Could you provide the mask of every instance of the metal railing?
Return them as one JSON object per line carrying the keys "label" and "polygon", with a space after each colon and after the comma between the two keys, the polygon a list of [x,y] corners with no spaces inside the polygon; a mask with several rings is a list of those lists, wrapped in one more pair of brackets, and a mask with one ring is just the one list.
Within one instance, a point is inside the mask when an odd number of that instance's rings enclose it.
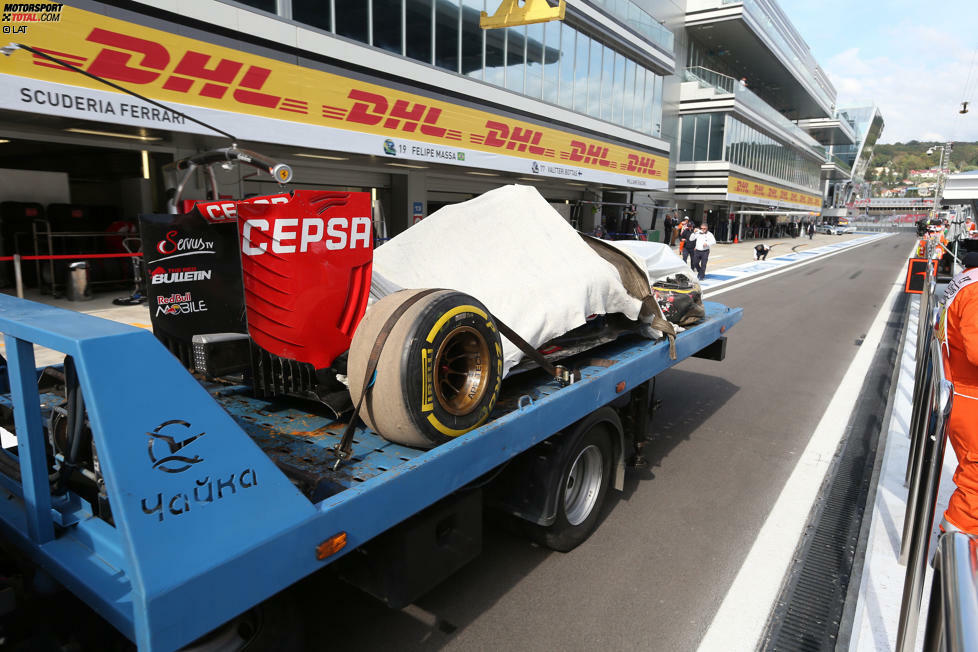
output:
{"label": "metal railing", "polygon": [[794,122],[783,115],[744,85],[730,76],[699,66],[692,66],[683,70],[683,81],[697,81],[704,87],[711,87],[723,93],[734,94],[736,100],[773,123],[796,140],[795,146],[806,148],[821,160],[826,160],[827,150],[807,132]]}
{"label": "metal railing", "polygon": [[817,141],[809,134],[794,122],[783,115],[757,95],[746,87],[742,87],[739,83],[734,87],[735,101],[743,104],[770,121],[787,133],[793,136],[800,146],[805,147],[820,160],[824,160],[826,155],[826,148]]}
{"label": "metal railing", "polygon": [[929,543],[936,510],[936,501],[944,456],[948,421],[953,400],[953,386],[944,377],[943,366],[938,343],[932,339],[929,344],[931,373],[922,392],[924,399],[920,406],[925,426],[918,435],[918,441],[912,443],[911,451],[915,462],[907,507],[903,545],[906,550],[906,569],[896,647],[899,652],[911,652],[914,648],[920,612]]}
{"label": "metal railing", "polygon": [[674,34],[660,23],[645,10],[640,7],[631,0],[590,0],[592,4],[597,5],[629,27],[637,32],[653,43],[660,46],[671,53],[674,46]]}
{"label": "metal railing", "polygon": [[826,157],[825,159],[826,163],[830,163],[835,165],[844,171],[851,174],[851,165],[838,157],[828,152],[828,150],[826,147]]}
{"label": "metal railing", "polygon": [[732,77],[701,66],[691,66],[683,69],[683,77],[684,81],[699,81],[706,87],[711,87],[729,94],[733,94],[735,86],[739,83]]}
{"label": "metal railing", "polygon": [[[898,652],[914,651],[917,636],[929,544],[934,522],[947,438],[947,429],[954,398],[954,386],[946,379],[940,345],[932,330],[937,311],[936,272],[934,266],[928,265],[918,316],[915,379],[909,436],[911,440],[906,477],[909,487],[899,561],[906,566],[896,645]],[[978,557],[975,537],[956,532],[942,535],[939,541],[923,650],[978,651]],[[925,258],[933,259],[934,245],[932,240],[927,247]]]}
{"label": "metal railing", "polygon": [[923,652],[978,652],[978,551],[978,537],[961,532],[948,532],[940,536],[934,566],[934,577],[931,590],[923,647]]}

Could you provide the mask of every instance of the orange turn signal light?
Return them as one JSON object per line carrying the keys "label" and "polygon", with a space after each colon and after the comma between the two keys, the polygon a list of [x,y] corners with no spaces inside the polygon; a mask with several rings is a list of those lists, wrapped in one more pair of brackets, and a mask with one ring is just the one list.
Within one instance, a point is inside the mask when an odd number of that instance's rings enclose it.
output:
{"label": "orange turn signal light", "polygon": [[316,547],[316,554],[317,560],[323,560],[335,554],[344,548],[347,542],[347,532],[340,532],[325,540]]}
{"label": "orange turn signal light", "polygon": [[616,393],[620,393],[625,390],[626,385],[625,381],[621,381],[616,384]]}

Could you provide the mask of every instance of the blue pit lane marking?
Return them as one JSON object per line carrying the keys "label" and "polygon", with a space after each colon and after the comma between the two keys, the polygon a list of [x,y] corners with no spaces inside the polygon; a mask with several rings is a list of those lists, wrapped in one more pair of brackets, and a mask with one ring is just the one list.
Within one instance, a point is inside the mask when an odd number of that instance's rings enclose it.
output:
{"label": "blue pit lane marking", "polygon": [[775,271],[803,261],[809,260],[813,257],[835,253],[885,236],[880,233],[853,240],[825,245],[810,250],[787,253],[767,261],[758,261],[751,263],[746,263],[723,269],[724,274],[707,274],[705,279],[700,282],[701,287],[705,289],[712,289],[733,280],[744,280],[757,275]]}

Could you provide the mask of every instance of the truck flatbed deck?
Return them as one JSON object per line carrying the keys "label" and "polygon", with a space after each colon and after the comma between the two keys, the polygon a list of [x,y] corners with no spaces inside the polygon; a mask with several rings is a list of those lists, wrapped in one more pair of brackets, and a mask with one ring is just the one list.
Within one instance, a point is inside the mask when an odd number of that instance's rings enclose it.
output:
{"label": "truck flatbed deck", "polygon": [[[717,342],[742,317],[742,310],[707,301],[705,320],[675,337],[676,359],[670,359],[668,342],[625,337],[566,362],[581,369],[582,380],[564,388],[542,374],[527,372],[504,382],[502,396],[488,423],[446,444],[424,451],[393,444],[363,427],[356,431],[353,457],[334,471],[334,447],[346,425],[293,402],[256,399],[243,386],[198,381],[147,331],[10,297],[0,297],[0,332],[5,333],[10,391],[0,401],[14,412],[19,445],[14,453],[21,479],[0,474],[0,525],[6,536],[143,649],[176,649],[360,546],[689,357]],[[52,497],[49,485],[42,411],[31,342],[63,352],[74,358],[113,521],[94,516],[92,506],[71,492]],[[320,559],[317,546],[342,533],[347,544],[337,552]]]}

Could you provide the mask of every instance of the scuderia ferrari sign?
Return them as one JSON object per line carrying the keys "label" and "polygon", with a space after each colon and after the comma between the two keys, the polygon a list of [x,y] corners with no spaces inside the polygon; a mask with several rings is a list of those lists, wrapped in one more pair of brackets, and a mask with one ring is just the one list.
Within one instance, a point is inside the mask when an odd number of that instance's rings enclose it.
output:
{"label": "scuderia ferrari sign", "polygon": [[[378,84],[263,57],[65,6],[58,22],[36,22],[17,41],[205,121],[245,139],[373,155],[394,160],[424,161],[650,189],[668,188],[668,158],[665,153],[641,150]],[[0,59],[0,108],[152,128],[207,134],[214,133],[172,112],[155,107],[24,50]]]}

